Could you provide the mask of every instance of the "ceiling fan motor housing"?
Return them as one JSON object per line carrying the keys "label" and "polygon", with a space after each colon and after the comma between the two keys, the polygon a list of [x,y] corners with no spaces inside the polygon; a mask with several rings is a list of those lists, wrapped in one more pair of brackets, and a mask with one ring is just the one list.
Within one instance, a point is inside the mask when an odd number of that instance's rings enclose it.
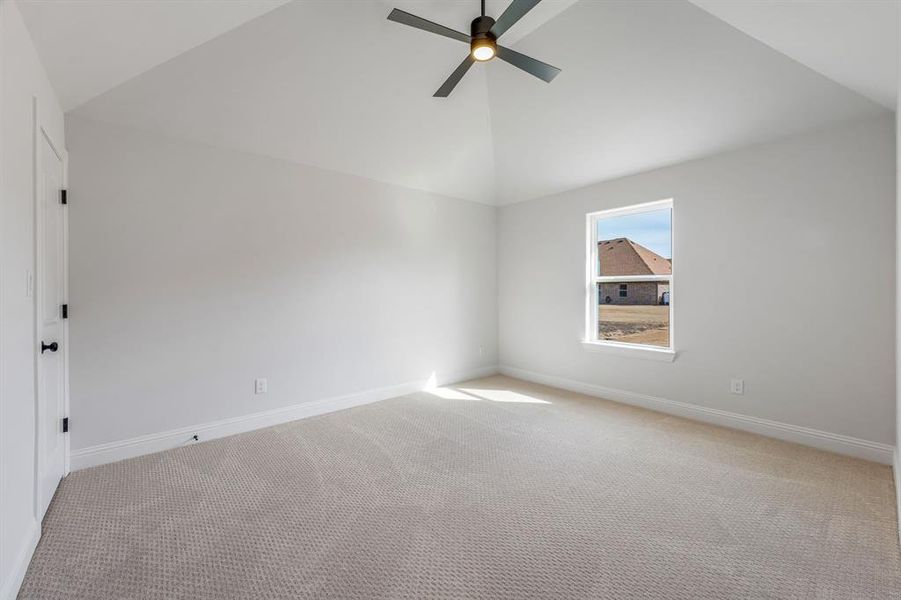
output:
{"label": "ceiling fan motor housing", "polygon": [[496,50],[496,36],[490,32],[496,21],[488,16],[479,16],[472,21],[471,26],[471,49],[474,53],[477,47],[489,46],[493,49],[492,57]]}
{"label": "ceiling fan motor housing", "polygon": [[471,26],[471,36],[475,39],[487,39],[485,38],[496,39],[490,31],[496,21],[492,17],[486,16],[479,16],[472,21]]}
{"label": "ceiling fan motor housing", "polygon": [[481,0],[481,15],[471,22],[470,35],[427,20],[399,9],[395,8],[388,14],[388,20],[465,43],[470,42],[470,51],[460,64],[432,96],[439,98],[446,98],[472,66],[477,62],[485,62],[497,58],[548,83],[562,70],[499,45],[495,41],[542,0],[512,0],[497,21],[485,15],[485,0]]}

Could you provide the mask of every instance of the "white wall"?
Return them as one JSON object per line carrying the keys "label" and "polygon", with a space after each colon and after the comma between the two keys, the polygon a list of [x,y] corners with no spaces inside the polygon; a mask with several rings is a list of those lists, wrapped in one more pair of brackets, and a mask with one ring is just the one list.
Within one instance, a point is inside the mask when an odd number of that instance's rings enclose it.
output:
{"label": "white wall", "polygon": [[34,125],[33,99],[37,98],[38,118],[57,145],[64,145],[63,114],[14,1],[0,1],[0,130],[0,281],[0,599],[14,596],[40,529],[35,517],[34,478],[35,473],[34,316],[33,299],[25,296],[25,274],[34,269],[34,199],[33,195]]}
{"label": "white wall", "polygon": [[[899,451],[901,447],[901,240],[901,183],[901,140],[901,121],[898,117],[901,113],[901,89],[897,95],[896,126],[896,217],[896,225],[895,229],[896,239],[896,323],[895,372],[896,378],[895,433],[894,474],[898,523],[899,542],[901,542],[901,482],[898,477],[901,473],[901,455]],[[901,27],[901,19],[899,19],[898,27]],[[901,72],[897,81],[901,82]],[[897,63],[901,68],[901,59]]]}
{"label": "white wall", "polygon": [[[777,421],[890,445],[895,443],[895,159],[893,118],[889,115],[704,159],[501,208],[498,219],[498,257],[501,366]],[[677,357],[673,364],[585,352],[579,342],[584,336],[585,216],[587,212],[674,197],[674,303]],[[745,395],[729,395],[729,380],[735,376],[745,379]]]}
{"label": "white wall", "polygon": [[[426,379],[435,371],[441,380],[497,364],[497,324],[494,208],[242,152],[228,151],[71,117],[67,121],[70,156],[70,253],[71,441],[73,452],[100,444],[365,390]],[[268,395],[253,395],[254,377],[268,377]]]}

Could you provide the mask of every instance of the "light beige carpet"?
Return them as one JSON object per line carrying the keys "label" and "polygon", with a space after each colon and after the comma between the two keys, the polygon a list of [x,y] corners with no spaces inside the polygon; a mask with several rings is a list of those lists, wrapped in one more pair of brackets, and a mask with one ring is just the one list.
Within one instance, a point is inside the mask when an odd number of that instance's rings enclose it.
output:
{"label": "light beige carpet", "polygon": [[88,599],[503,598],[832,599],[901,597],[901,579],[891,473],[887,467],[501,377],[491,377],[432,394],[422,393],[71,474],[61,485],[44,522],[44,532],[19,597],[29,599]]}

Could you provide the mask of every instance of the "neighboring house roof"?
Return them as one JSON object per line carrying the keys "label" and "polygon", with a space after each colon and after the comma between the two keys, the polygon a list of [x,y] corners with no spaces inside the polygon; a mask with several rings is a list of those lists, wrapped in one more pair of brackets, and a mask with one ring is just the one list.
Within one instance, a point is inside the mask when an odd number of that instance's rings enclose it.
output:
{"label": "neighboring house roof", "polygon": [[598,242],[598,253],[600,265],[600,274],[604,276],[664,275],[672,274],[672,267],[671,260],[663,257],[643,246],[626,238],[617,238],[609,240],[602,240]]}

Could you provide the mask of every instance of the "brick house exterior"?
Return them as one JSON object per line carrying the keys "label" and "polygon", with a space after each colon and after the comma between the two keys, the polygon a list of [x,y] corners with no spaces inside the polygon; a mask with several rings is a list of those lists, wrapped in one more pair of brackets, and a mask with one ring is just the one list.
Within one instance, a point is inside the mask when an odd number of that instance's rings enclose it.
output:
{"label": "brick house exterior", "polygon": [[600,283],[600,303],[624,305],[652,305],[664,303],[664,293],[669,291],[669,282],[625,282],[623,283]]}
{"label": "brick house exterior", "polygon": [[[672,261],[626,238],[611,239],[598,241],[598,255],[600,274],[604,276],[672,275]],[[654,305],[668,303],[669,297],[669,282],[664,278],[659,281],[624,282],[605,282],[599,284],[599,303],[604,304],[631,305]]]}

